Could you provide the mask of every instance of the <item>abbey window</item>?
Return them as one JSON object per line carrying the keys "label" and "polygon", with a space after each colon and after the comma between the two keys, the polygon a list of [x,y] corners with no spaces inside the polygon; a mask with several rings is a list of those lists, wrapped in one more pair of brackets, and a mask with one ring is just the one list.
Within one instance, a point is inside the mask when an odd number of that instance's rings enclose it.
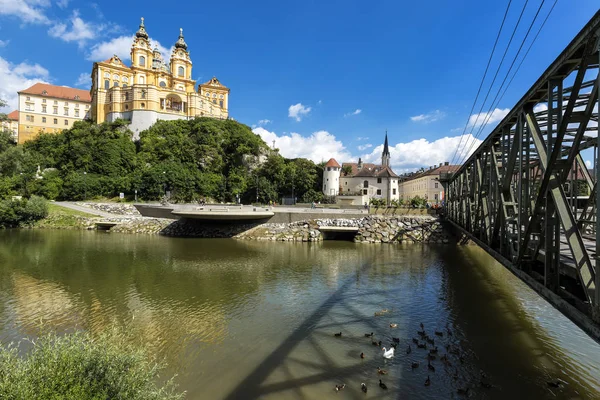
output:
{"label": "abbey window", "polygon": [[146,60],[144,56],[140,56],[139,58],[139,62],[138,65],[142,67],[145,67],[146,63]]}
{"label": "abbey window", "polygon": [[178,68],[178,76],[183,77],[185,75],[185,71],[184,67],[180,66]]}

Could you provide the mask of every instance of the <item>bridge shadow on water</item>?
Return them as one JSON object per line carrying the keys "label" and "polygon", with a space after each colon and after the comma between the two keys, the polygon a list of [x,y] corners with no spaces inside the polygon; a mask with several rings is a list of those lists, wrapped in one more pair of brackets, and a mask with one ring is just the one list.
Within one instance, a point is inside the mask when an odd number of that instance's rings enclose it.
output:
{"label": "bridge shadow on water", "polygon": [[[253,399],[265,397],[280,398],[314,398],[314,392],[310,395],[305,391],[307,386],[326,382],[325,393],[320,393],[319,398],[326,398],[330,395],[335,395],[335,384],[345,383],[344,398],[366,398],[360,387],[360,382],[369,382],[369,398],[395,398],[392,392],[388,396],[377,386],[378,382],[377,366],[383,366],[384,361],[380,347],[371,345],[371,339],[364,337],[364,333],[377,332],[381,327],[377,322],[372,310],[382,309],[381,303],[373,300],[388,295],[388,290],[376,290],[362,291],[358,294],[348,293],[360,280],[361,275],[372,266],[364,263],[355,275],[345,281],[274,350],[224,398],[228,400],[241,399]],[[334,356],[327,350],[330,343],[335,345],[336,349],[345,348]],[[373,336],[383,341],[382,346],[388,347],[392,337]],[[294,352],[300,347],[308,347],[309,351]],[[370,316],[357,308],[369,308]],[[343,331],[342,337],[334,337],[333,333]],[[364,329],[351,336],[346,332]],[[359,357],[362,351],[366,354],[365,360]],[[365,373],[369,375],[367,380]]]}

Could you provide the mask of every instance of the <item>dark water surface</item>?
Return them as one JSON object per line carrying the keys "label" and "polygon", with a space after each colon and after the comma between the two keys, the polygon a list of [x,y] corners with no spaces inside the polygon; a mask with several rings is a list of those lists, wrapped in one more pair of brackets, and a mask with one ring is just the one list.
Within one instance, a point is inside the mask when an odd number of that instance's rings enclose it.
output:
{"label": "dark water surface", "polygon": [[[12,231],[0,231],[0,341],[9,342],[36,335],[40,321],[62,332],[79,328],[98,333],[115,324],[126,326],[144,346],[168,362],[167,374],[178,374],[177,381],[189,399],[453,399],[600,399],[600,346],[477,247],[423,245],[363,245],[346,242],[302,243],[247,242],[224,239],[177,239],[161,237],[61,231]],[[426,352],[412,343],[422,322],[439,349],[433,372],[427,369]],[[370,332],[388,348],[392,337],[400,337],[396,358],[384,361],[381,350],[363,335]],[[459,353],[448,355],[450,366],[439,361],[448,344]],[[550,388],[546,382],[557,377],[567,382],[561,389]],[[492,388],[481,387],[481,372],[485,374]],[[333,385],[345,383],[347,388],[336,394]],[[391,311],[381,317],[373,312],[386,308]],[[368,385],[367,396],[360,391],[361,381]],[[387,384],[387,392],[377,386],[380,378]],[[388,375],[379,376],[375,368],[387,369]],[[469,396],[457,394],[458,389],[469,389]],[[411,370],[411,362],[420,362],[418,369]],[[444,331],[444,337],[434,335],[434,330]],[[423,386],[428,375],[432,385]],[[413,352],[405,354],[410,343]]]}

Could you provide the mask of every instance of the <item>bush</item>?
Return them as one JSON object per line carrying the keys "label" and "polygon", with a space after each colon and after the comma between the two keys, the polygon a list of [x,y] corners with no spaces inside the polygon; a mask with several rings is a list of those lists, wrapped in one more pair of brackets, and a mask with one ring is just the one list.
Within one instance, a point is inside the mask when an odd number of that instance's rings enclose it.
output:
{"label": "bush", "polygon": [[28,200],[24,199],[20,200],[15,200],[7,199],[0,201],[0,228],[12,228],[33,223],[38,220],[45,218],[48,214],[48,209],[47,202],[43,197],[33,196]]}
{"label": "bush", "polygon": [[17,345],[0,346],[0,399],[24,399],[37,400],[48,399],[81,400],[127,399],[136,400],[174,400],[183,398],[183,393],[176,393],[174,382],[170,379],[162,388],[156,385],[160,366],[148,359],[145,352],[131,345],[124,337],[106,333],[97,338],[93,338],[87,333],[78,332],[64,336],[59,336],[53,333],[44,335],[32,342],[33,346],[24,357],[19,357]]}
{"label": "bush", "polygon": [[21,224],[29,224],[41,219],[47,217],[48,213],[48,205],[46,199],[38,196],[31,196],[29,200],[24,201],[22,208],[21,215]]}

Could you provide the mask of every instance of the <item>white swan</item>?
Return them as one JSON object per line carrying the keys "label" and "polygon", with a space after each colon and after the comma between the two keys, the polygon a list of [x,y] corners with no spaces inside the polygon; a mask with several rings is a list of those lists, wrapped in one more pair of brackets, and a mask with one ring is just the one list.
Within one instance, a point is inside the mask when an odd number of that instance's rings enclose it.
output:
{"label": "white swan", "polygon": [[394,350],[396,350],[392,347],[388,350],[387,351],[385,347],[382,348],[383,352],[383,357],[387,359],[394,357]]}

